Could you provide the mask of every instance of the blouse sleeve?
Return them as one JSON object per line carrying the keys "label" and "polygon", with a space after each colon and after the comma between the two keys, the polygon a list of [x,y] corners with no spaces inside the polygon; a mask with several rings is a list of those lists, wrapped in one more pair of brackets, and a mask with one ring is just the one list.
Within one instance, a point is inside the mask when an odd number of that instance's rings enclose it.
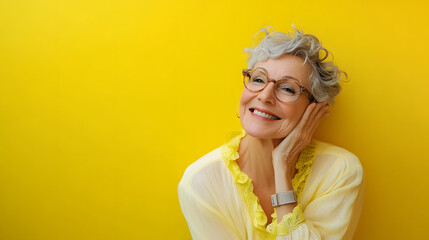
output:
{"label": "blouse sleeve", "polygon": [[352,239],[358,222],[363,202],[364,181],[364,174],[358,158],[352,154],[345,157],[348,163],[353,162],[354,167],[346,167],[340,164],[327,173],[323,179],[317,179],[322,184],[329,182],[328,187],[309,202],[303,212],[300,204],[295,207],[292,213],[284,215],[281,222],[274,227],[276,236],[276,239],[298,239],[302,240],[313,239]]}
{"label": "blouse sleeve", "polygon": [[211,239],[215,240],[222,239],[242,239],[233,225],[216,209],[202,199],[190,188],[181,182],[178,187],[179,201],[185,218],[188,224],[189,229],[193,239],[205,239],[209,240]]}

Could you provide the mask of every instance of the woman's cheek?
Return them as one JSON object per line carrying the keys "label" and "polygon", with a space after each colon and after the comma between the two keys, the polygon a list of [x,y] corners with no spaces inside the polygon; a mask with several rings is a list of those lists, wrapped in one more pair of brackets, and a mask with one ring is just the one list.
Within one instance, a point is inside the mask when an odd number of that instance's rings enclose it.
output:
{"label": "woman's cheek", "polygon": [[245,115],[246,114],[246,110],[249,106],[246,105],[251,101],[254,96],[254,94],[250,93],[247,92],[246,89],[244,89],[241,96],[240,100],[239,111],[240,117]]}
{"label": "woman's cheek", "polygon": [[238,112],[239,110],[239,115],[240,117],[244,116],[246,109],[245,111],[246,107],[246,103],[245,105],[243,97],[241,97],[240,102],[238,108],[239,106]]}
{"label": "woman's cheek", "polygon": [[284,111],[285,120],[282,129],[283,127],[283,135],[287,136],[296,126],[299,122],[300,119],[303,114],[303,111],[299,108],[288,108],[288,109]]}

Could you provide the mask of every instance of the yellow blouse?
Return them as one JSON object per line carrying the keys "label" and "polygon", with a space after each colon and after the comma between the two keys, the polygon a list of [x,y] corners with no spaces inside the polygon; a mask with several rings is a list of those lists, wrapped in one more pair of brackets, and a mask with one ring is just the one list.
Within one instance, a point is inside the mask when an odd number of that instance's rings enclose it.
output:
{"label": "yellow blouse", "polygon": [[182,210],[189,227],[193,239],[348,239],[352,239],[358,222],[363,203],[364,181],[364,174],[362,166],[359,160],[353,153],[334,145],[314,139],[301,153],[296,165],[298,172],[291,181],[299,202],[292,212],[283,216],[281,222],[277,224],[276,207],[272,215],[273,221],[266,227],[267,217],[260,204],[258,197],[254,194],[252,181],[245,173],[241,171],[235,160],[239,158],[238,149],[240,141],[246,134],[244,130],[228,133],[225,144],[202,157],[190,165],[186,170],[178,186],[179,199]]}

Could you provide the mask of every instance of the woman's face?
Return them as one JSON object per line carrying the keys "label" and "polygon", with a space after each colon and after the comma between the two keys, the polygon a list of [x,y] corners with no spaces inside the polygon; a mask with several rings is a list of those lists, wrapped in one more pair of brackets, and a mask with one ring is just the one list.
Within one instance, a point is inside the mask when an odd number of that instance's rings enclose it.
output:
{"label": "woman's face", "polygon": [[[252,92],[246,88],[243,89],[240,101],[240,118],[241,124],[247,134],[257,138],[266,139],[278,139],[286,137],[298,123],[306,108],[309,103],[308,97],[304,92],[295,102],[289,103],[280,102],[274,95],[274,83],[270,82],[266,88],[260,92]],[[311,70],[308,64],[303,65],[304,61],[302,58],[293,55],[287,54],[275,59],[268,59],[263,62],[258,62],[254,67],[264,68],[270,78],[277,80],[287,75],[295,78],[299,80],[301,86],[310,89],[311,86],[309,78]],[[256,115],[254,112],[255,109],[278,117],[276,120]]]}

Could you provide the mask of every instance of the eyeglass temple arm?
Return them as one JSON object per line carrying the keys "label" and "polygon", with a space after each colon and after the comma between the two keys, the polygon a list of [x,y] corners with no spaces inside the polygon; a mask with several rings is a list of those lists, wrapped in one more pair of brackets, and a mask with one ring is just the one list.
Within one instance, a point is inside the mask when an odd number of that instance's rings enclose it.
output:
{"label": "eyeglass temple arm", "polygon": [[243,69],[242,72],[243,76],[247,76],[245,75],[252,69]]}
{"label": "eyeglass temple arm", "polygon": [[315,98],[310,92],[310,91],[305,88],[306,87],[301,87],[301,88],[304,93],[305,91],[310,101],[310,103],[315,102],[317,103],[318,102]]}

